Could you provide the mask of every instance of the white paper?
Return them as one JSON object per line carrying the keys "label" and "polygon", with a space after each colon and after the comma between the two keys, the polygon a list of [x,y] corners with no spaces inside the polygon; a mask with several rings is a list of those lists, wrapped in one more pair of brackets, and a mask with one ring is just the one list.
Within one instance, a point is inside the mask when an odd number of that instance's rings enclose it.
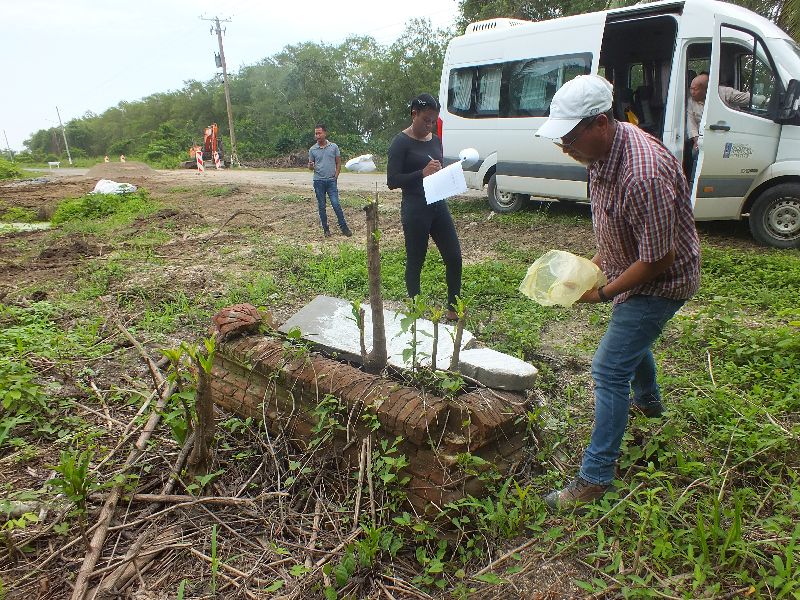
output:
{"label": "white paper", "polygon": [[450,197],[463,193],[467,191],[467,187],[461,163],[457,162],[448,166],[433,174],[423,178],[423,186],[427,204],[431,204]]}

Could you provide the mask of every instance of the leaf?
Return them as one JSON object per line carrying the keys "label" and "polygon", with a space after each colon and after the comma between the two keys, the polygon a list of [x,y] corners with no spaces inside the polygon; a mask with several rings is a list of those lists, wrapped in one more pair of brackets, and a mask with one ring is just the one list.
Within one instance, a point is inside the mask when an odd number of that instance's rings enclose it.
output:
{"label": "leaf", "polygon": [[277,580],[276,580],[266,588],[265,587],[265,591],[269,592],[273,592],[277,591],[283,587],[285,583],[283,579],[279,579]]}
{"label": "leaf", "polygon": [[505,581],[493,572],[490,572],[485,574],[481,575],[475,577],[476,580],[489,584],[497,585],[502,583]]}
{"label": "leaf", "polygon": [[311,569],[307,568],[304,564],[295,564],[289,571],[293,577],[301,577],[309,572]]}

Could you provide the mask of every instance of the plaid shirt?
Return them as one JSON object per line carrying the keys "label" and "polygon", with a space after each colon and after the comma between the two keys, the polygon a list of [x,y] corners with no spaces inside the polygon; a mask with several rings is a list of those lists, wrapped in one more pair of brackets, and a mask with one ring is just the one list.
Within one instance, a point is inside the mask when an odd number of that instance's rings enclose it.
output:
{"label": "plaid shirt", "polygon": [[603,270],[612,282],[637,260],[650,263],[661,260],[671,249],[675,249],[675,260],[667,270],[655,279],[615,297],[614,303],[622,302],[632,295],[652,295],[675,299],[688,299],[698,290],[700,277],[700,248],[691,205],[691,193],[679,162],[658,140],[631,124],[618,122],[608,161],[593,163],[589,168],[590,194],[594,233]]}

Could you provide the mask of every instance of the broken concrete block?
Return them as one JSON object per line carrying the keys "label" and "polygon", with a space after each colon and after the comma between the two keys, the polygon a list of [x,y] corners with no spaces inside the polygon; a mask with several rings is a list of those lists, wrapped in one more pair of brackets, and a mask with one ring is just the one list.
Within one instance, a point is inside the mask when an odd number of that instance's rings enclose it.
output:
{"label": "broken concrete block", "polygon": [[459,360],[459,369],[464,375],[474,379],[487,386],[492,388],[519,391],[533,388],[538,371],[534,366],[515,357],[487,348],[478,348],[460,352]]}
{"label": "broken concrete block", "polygon": [[[292,328],[299,328],[303,338],[315,344],[328,355],[335,354],[354,363],[361,364],[359,333],[350,302],[337,298],[319,295],[289,319],[278,330],[286,335]],[[384,309],[384,319],[386,332],[388,364],[400,368],[411,368],[411,358],[403,359],[403,352],[411,347],[412,336],[410,331],[402,332],[401,321],[405,315],[394,311]],[[419,364],[429,366],[433,339],[433,322],[420,318],[417,322],[417,355]],[[440,323],[437,352],[437,368],[448,369],[454,346],[455,326]],[[365,318],[365,344],[368,353],[372,347],[372,319],[369,305],[364,304]],[[474,345],[474,335],[465,329],[462,338],[462,351]]]}

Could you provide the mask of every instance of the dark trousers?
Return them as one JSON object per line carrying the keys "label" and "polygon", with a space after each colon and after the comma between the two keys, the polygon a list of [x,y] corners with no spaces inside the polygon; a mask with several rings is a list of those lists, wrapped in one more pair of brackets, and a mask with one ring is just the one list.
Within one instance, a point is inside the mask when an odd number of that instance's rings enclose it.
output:
{"label": "dark trousers", "polygon": [[461,294],[462,259],[460,245],[454,224],[446,202],[442,201],[430,205],[403,201],[401,208],[401,217],[405,241],[406,257],[405,279],[408,295],[412,298],[420,294],[420,277],[428,247],[428,239],[432,238],[442,257],[445,267],[448,292],[448,308],[454,308],[455,298]]}

